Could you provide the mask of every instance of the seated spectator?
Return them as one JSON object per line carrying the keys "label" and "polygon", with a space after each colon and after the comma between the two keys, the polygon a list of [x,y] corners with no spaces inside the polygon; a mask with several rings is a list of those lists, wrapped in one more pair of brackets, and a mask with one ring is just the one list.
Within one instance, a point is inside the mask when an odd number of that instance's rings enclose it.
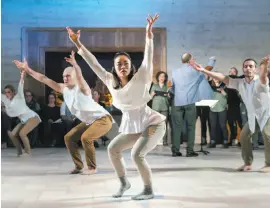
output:
{"label": "seated spectator", "polygon": [[100,95],[99,91],[95,90],[92,90],[92,96],[95,101],[96,102],[100,104],[98,105],[100,105],[104,108],[106,108],[104,103],[100,101]]}
{"label": "seated spectator", "polygon": [[78,124],[81,122],[73,115],[72,115],[65,102],[62,102],[60,111],[61,119],[63,123],[64,129],[65,134],[71,130],[76,124],[76,123]]}
{"label": "seated spectator", "polygon": [[25,98],[27,106],[32,110],[39,114],[41,109],[39,103],[35,100],[33,95],[31,91],[27,90],[25,92]]}
{"label": "seated spectator", "polygon": [[[98,105],[101,105],[105,110],[106,108],[106,107],[104,103],[100,101],[101,94],[100,94],[98,90],[92,90],[92,96],[95,101],[96,102],[100,104]],[[106,145],[106,141],[110,140],[105,136],[102,136],[101,139],[104,146]],[[95,147],[98,148],[99,146],[98,142],[95,140],[94,143]]]}
{"label": "seated spectator", "polygon": [[[60,108],[57,106],[56,105],[56,96],[53,94],[49,94],[48,99],[48,105],[43,108],[41,113],[44,126],[44,130],[45,142],[44,140],[45,145],[54,146],[56,142],[57,138],[58,135],[59,137],[59,127],[61,128]],[[60,122],[60,126],[59,124]]]}
{"label": "seated spectator", "polygon": [[[25,96],[26,104],[29,108],[35,112],[40,115],[40,111],[41,109],[39,103],[35,100],[32,92],[28,90],[25,91]],[[33,130],[29,135],[29,139],[31,148],[37,147],[36,146],[38,142],[39,130],[39,126]]]}
{"label": "seated spectator", "polygon": [[1,149],[3,149],[7,148],[8,140],[9,136],[8,138],[8,133],[6,132],[11,131],[12,127],[11,129],[11,120],[9,116],[7,114],[5,110],[5,107],[3,103],[1,101]]}

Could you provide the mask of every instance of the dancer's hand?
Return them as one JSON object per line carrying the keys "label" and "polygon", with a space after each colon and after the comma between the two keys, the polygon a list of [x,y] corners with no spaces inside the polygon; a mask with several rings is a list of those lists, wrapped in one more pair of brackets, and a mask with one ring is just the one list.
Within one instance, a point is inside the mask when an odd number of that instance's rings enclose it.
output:
{"label": "dancer's hand", "polygon": [[159,17],[159,15],[157,14],[155,14],[154,18],[150,15],[149,14],[147,19],[148,23],[146,29],[147,36],[149,39],[153,39],[152,27],[154,23]]}
{"label": "dancer's hand", "polygon": [[204,68],[200,65],[195,62],[189,64],[196,70],[200,72],[203,72],[204,70]]}
{"label": "dancer's hand", "polygon": [[264,57],[261,62],[260,65],[264,65],[267,66],[270,64],[270,55],[269,55],[265,57]]}
{"label": "dancer's hand", "polygon": [[67,31],[69,35],[70,40],[74,43],[75,43],[75,44],[79,42],[80,36],[80,30],[79,30],[75,33],[70,27],[66,27]]}
{"label": "dancer's hand", "polygon": [[77,65],[77,63],[75,57],[75,53],[76,52],[72,51],[70,57],[70,58],[65,57],[65,60],[73,66]]}
{"label": "dancer's hand", "polygon": [[29,67],[27,62],[25,58],[24,57],[24,62],[21,62],[17,60],[14,60],[13,62],[16,66],[16,67],[22,71],[26,72],[27,74],[29,71]]}

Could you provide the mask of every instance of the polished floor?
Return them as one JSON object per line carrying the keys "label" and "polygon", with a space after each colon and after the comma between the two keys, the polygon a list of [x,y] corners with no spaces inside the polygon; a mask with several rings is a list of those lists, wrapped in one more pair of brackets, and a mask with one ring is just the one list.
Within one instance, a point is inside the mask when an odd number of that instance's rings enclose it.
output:
{"label": "polished floor", "polygon": [[171,208],[211,208],[238,207],[249,208],[270,207],[270,174],[261,173],[257,171],[264,165],[264,157],[263,150],[259,150],[255,151],[254,171],[247,173],[240,173],[235,171],[235,168],[242,164],[240,157],[240,150],[236,147],[227,149],[218,148],[211,150],[211,154],[207,156],[201,155],[197,158],[188,158],[184,157],[172,158],[169,149],[159,146],[146,157],[153,170],[153,181],[155,193],[155,199],[144,201],[132,201],[129,197],[141,191],[142,183],[134,165],[130,158],[130,151],[125,152],[124,155],[128,169],[128,176],[132,184],[131,189],[127,191],[125,196],[120,199],[115,199],[111,197],[119,185],[108,159],[105,147],[97,150],[98,173],[92,176],[76,175],[68,175],[67,172],[73,168],[73,164],[69,155],[65,149],[47,148],[49,149],[33,149],[33,157],[25,157],[17,158],[15,155],[15,149],[4,149],[1,156],[2,162],[1,166],[2,172],[1,190],[2,208],[95,208],[135,207],[150,208],[158,208],[162,207]]}

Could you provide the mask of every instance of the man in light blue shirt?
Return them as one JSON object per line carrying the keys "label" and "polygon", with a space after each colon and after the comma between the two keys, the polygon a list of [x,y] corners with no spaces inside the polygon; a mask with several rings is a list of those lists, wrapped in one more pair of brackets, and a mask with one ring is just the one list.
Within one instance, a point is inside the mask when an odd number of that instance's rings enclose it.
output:
{"label": "man in light blue shirt", "polygon": [[173,127],[172,134],[172,157],[183,156],[179,150],[181,142],[181,133],[185,123],[187,124],[187,152],[186,157],[195,157],[199,155],[194,152],[195,131],[196,121],[196,108],[195,103],[203,100],[212,99],[213,93],[211,88],[204,74],[198,71],[194,70],[190,64],[194,63],[194,58],[190,53],[186,53],[182,55],[182,60],[183,66],[178,69],[172,70],[172,77],[174,97],[172,105],[172,112],[171,110]]}

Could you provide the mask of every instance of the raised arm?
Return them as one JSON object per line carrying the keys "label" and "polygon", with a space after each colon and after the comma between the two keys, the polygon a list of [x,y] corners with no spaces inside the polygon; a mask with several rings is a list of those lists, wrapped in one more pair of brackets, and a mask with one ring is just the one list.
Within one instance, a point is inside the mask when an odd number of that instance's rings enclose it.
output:
{"label": "raised arm", "polygon": [[268,72],[270,64],[270,55],[266,57],[261,61],[260,66],[260,82],[264,85],[268,83],[269,83]]}
{"label": "raised arm", "polygon": [[152,30],[153,25],[158,18],[159,16],[157,13],[154,17],[154,18],[151,16],[149,14],[147,19],[148,23],[146,29],[146,41],[145,45],[144,58],[142,63],[141,68],[143,68],[147,70],[150,70],[152,77],[153,69],[153,52],[154,48],[153,43],[153,38],[154,36]]}
{"label": "raised arm", "polygon": [[25,97],[24,92],[24,83],[25,71],[23,70],[22,69],[20,79],[18,87],[18,91],[17,89],[18,93],[18,95],[23,98]]}
{"label": "raised arm", "polygon": [[78,65],[75,58],[75,54],[73,50],[70,56],[70,58],[65,58],[66,61],[73,65],[73,67],[75,70],[77,81],[79,86],[81,90],[85,95],[89,95],[91,94],[91,90],[89,86],[85,80],[82,74],[80,66]]}
{"label": "raised arm", "polygon": [[70,40],[73,42],[78,49],[78,54],[82,56],[83,58],[91,68],[103,82],[107,85],[107,83],[108,79],[112,78],[112,74],[106,71],[99,63],[95,56],[88,50],[86,48],[80,41],[80,30],[75,33],[68,27],[65,28],[67,29],[69,36]]}
{"label": "raised arm", "polygon": [[196,63],[191,63],[193,64],[190,64],[194,69],[205,74],[206,75],[212,78],[219,80],[221,82],[225,83],[227,86],[229,83],[229,77],[222,74],[223,73],[209,71],[204,68],[200,65]]}
{"label": "raised arm", "polygon": [[63,92],[64,84],[58,83],[50,79],[44,75],[33,70],[29,67],[27,62],[25,58],[24,61],[25,62],[22,62],[15,60],[13,62],[19,69],[24,71],[38,81],[41,82],[45,84],[54,90],[61,93]]}

